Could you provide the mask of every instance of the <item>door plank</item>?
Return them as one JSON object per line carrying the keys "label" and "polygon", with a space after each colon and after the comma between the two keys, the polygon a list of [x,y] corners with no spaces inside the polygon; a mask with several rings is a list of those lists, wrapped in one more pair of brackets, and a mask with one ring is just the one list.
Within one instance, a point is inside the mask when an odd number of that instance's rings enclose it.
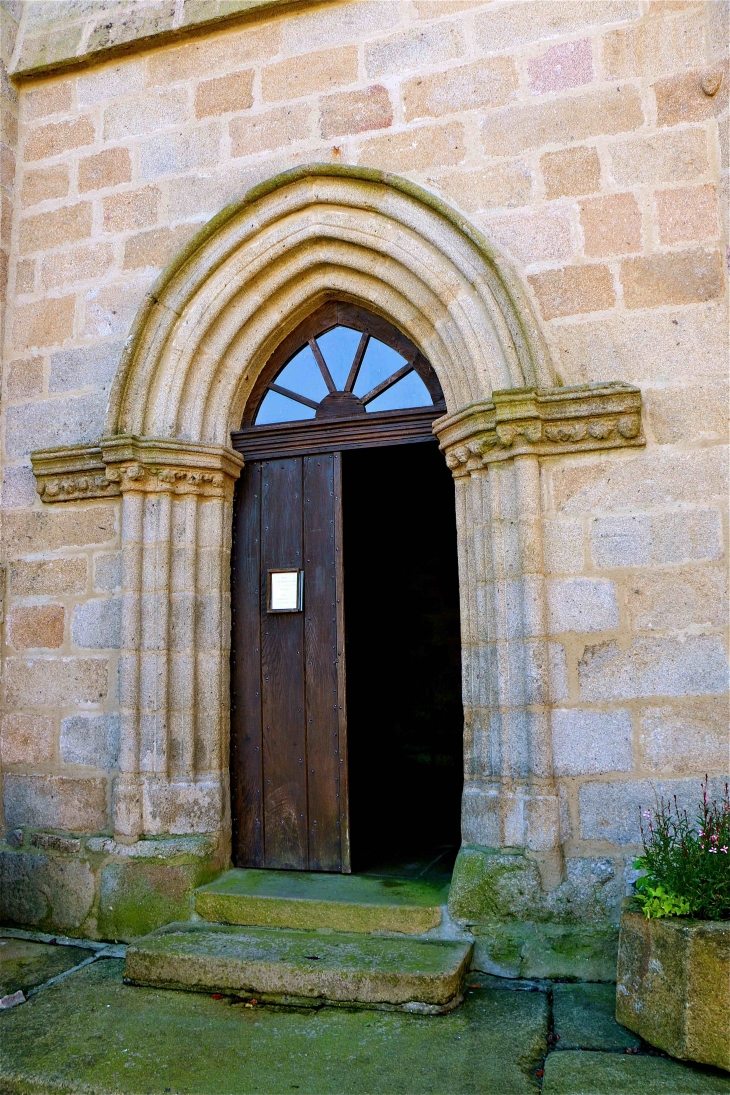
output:
{"label": "door plank", "polygon": [[334,452],[333,457],[333,477],[335,528],[335,565],[337,641],[337,665],[339,760],[340,767],[339,782],[340,791],[341,869],[343,873],[351,873],[349,786],[346,687],[346,666],[345,647],[346,641],[345,618],[343,528],[342,452]]}
{"label": "door plank", "polygon": [[[263,750],[264,758],[265,865],[271,868],[308,869],[307,829],[306,743],[304,707],[303,613],[266,613],[266,572],[270,569],[302,567],[302,457],[266,462],[262,468],[261,601],[262,638],[261,647]],[[305,575],[305,603],[307,595]]]}
{"label": "door plank", "polygon": [[246,867],[262,867],[264,863],[264,822],[262,802],[262,758],[260,652],[260,531],[261,464],[252,464],[245,467],[238,485],[234,509],[232,595],[231,733],[233,837],[237,864]]}
{"label": "door plank", "polygon": [[333,454],[304,457],[304,529],[306,594],[305,617],[307,761],[310,869],[336,871],[341,870],[341,851],[339,807],[340,797],[337,648],[337,593],[335,563],[335,506]]}

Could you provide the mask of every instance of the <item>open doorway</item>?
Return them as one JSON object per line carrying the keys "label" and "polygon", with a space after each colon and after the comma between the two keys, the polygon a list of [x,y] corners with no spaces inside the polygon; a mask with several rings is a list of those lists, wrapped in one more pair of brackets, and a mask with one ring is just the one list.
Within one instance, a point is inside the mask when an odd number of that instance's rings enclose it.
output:
{"label": "open doorway", "polygon": [[460,813],[463,776],[463,712],[461,696],[459,596],[453,479],[435,442],[343,452],[344,587],[346,632],[348,755],[352,868],[356,872],[423,874],[425,870],[450,871],[460,840]]}

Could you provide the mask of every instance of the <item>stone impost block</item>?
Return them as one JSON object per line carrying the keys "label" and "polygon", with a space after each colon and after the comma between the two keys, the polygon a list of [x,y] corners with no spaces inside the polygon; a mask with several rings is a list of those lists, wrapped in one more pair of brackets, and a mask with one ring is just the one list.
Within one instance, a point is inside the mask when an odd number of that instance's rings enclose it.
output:
{"label": "stone impost block", "polygon": [[730,924],[723,921],[702,921],[679,918],[647,920],[641,912],[626,909],[621,917],[616,1004],[616,1019],[652,1044],[674,1056],[716,1066],[730,1071],[730,1032],[727,1025],[730,1012]]}
{"label": "stone impost block", "polygon": [[455,476],[463,475],[494,462],[525,454],[545,456],[568,452],[591,451],[645,444],[641,423],[641,394],[639,389],[619,382],[550,389],[512,389],[493,393],[492,402],[478,402],[437,420],[434,429],[447,462]]}
{"label": "stone impost block", "polygon": [[44,502],[67,501],[90,498],[109,497],[120,493],[119,484],[106,477],[106,466],[101,457],[101,449],[98,445],[82,448],[63,447],[33,452],[31,457],[38,493]]}
{"label": "stone impost block", "polygon": [[133,437],[116,437],[102,444],[79,448],[63,447],[33,452],[31,457],[38,493],[44,502],[57,502],[118,495],[124,491],[163,492],[178,494],[192,493],[210,497],[228,497],[243,464],[242,458],[231,449],[221,446]]}

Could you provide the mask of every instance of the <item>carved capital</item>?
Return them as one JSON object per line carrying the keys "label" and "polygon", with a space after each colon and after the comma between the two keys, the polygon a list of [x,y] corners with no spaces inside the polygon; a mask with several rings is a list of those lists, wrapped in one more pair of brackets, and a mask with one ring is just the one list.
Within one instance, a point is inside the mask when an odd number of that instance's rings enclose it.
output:
{"label": "carved capital", "polygon": [[161,492],[179,494],[195,494],[214,497],[231,497],[234,483],[243,465],[243,459],[231,449],[221,446],[169,440],[121,436],[101,443],[107,478],[117,483],[120,491]]}
{"label": "carved capital", "polygon": [[81,448],[60,448],[35,452],[31,456],[37,491],[44,502],[58,502],[117,496],[126,491],[161,492],[180,494],[192,493],[214,497],[231,497],[234,483],[243,465],[243,459],[231,449],[221,446],[179,441],[124,436],[102,441],[100,445]]}
{"label": "carved capital", "polygon": [[36,490],[44,502],[73,501],[114,496],[120,493],[118,484],[108,479],[100,446],[88,446],[81,448],[61,447],[32,453],[31,460],[36,482]]}
{"label": "carved capital", "polygon": [[491,402],[473,403],[454,413],[443,416],[434,423],[434,429],[449,467],[455,476],[463,475],[494,462],[526,454],[549,456],[568,453],[645,445],[641,421],[641,394],[638,388],[619,383],[607,383],[548,389],[512,389],[494,392]]}

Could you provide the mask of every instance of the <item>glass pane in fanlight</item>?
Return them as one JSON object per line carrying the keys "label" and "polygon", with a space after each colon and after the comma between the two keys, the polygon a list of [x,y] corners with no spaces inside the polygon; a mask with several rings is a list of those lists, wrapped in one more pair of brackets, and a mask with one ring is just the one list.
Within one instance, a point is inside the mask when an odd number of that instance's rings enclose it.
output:
{"label": "glass pane in fanlight", "polygon": [[367,412],[383,411],[397,409],[428,406],[432,405],[432,399],[425,384],[414,370],[365,406]]}
{"label": "glass pane in fanlight", "polygon": [[360,397],[364,395],[405,365],[406,361],[400,354],[378,340],[371,338],[367,347],[354,389],[354,393]]}
{"label": "glass pane in fanlight", "polygon": [[315,417],[314,409],[283,396],[276,392],[268,391],[259,408],[254,425],[261,425],[310,419]]}
{"label": "glass pane in fanlight", "polygon": [[277,376],[274,383],[318,402],[322,400],[327,394],[328,390],[310,347],[307,345],[295,355]]}
{"label": "glass pane in fanlight", "polygon": [[336,386],[339,390],[343,390],[358,346],[362,336],[361,332],[345,327],[339,326],[317,337],[317,342]]}

